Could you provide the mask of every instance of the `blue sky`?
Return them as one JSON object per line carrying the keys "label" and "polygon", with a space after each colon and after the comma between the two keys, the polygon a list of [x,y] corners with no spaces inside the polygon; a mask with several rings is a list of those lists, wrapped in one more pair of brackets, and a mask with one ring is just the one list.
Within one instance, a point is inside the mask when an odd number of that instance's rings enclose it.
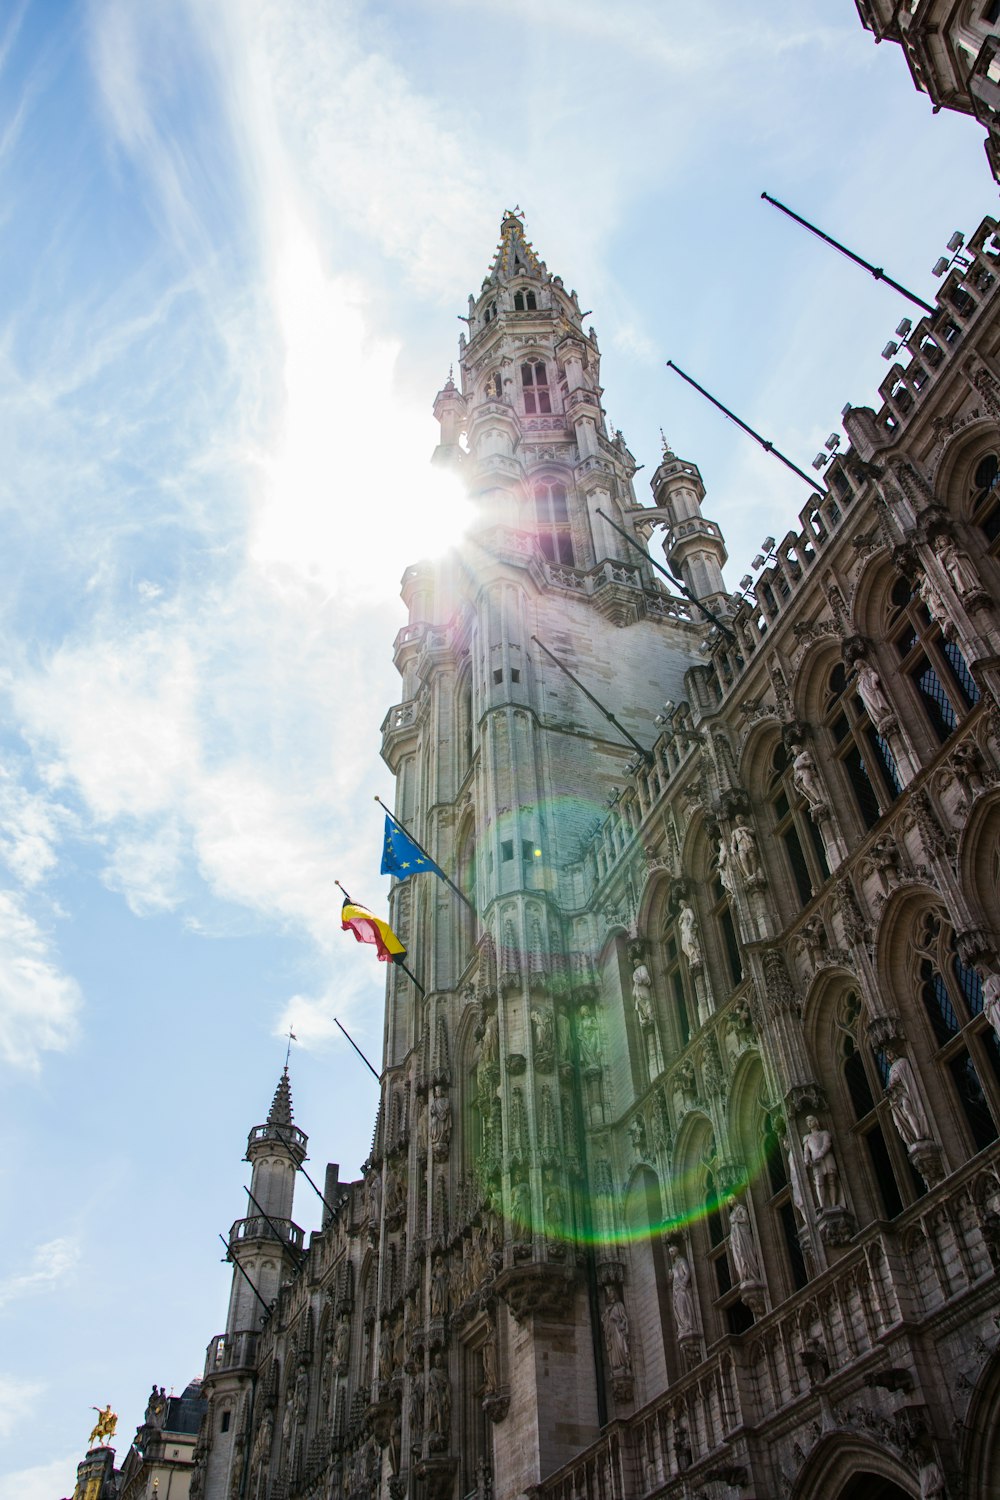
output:
{"label": "blue sky", "polygon": [[[153,1381],[182,1389],[224,1322],[228,1279],[217,1237],[242,1212],[246,1131],[265,1115],[294,1023],[293,1093],[317,1169],[332,1158],[353,1176],[368,1150],[376,1086],[332,1026],[336,1013],[375,1056],[382,1036],[380,968],[338,928],[337,878],[369,905],[383,899],[376,793],[391,799],[378,728],[399,687],[390,661],[402,567],[456,534],[463,508],[426,462],[437,436],[429,408],[455,354],[459,314],[488,267],[502,210],[519,202],[538,253],[580,293],[601,338],[607,413],[651,474],[663,425],[677,452],[702,466],[707,512],[726,529],[735,584],[766,533],[788,530],[809,492],[664,370],[672,357],[807,467],[848,401],[869,402],[886,369],[878,354],[907,307],[759,202],[766,188],[928,295],[930,267],[955,227],[969,232],[996,202],[976,127],[917,96],[897,48],[873,46],[849,0],[728,1],[478,0],[165,0],[11,1],[0,13],[0,1040],[6,1142],[0,1172],[9,1228],[0,1251],[0,1500],[47,1500],[70,1492],[96,1403],[118,1409],[122,1455]],[[315,1228],[319,1206],[302,1184],[299,1221]]]}

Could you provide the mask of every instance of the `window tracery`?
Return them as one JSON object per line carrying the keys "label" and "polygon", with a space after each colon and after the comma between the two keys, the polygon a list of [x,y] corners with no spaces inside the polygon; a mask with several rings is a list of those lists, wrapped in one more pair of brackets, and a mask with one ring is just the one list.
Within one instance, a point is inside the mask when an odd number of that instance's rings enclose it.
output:
{"label": "window tracery", "polygon": [[926,602],[905,577],[899,577],[890,594],[886,633],[893,644],[902,674],[908,680],[928,726],[939,743],[944,743],[957,728],[961,718],[979,701],[980,694],[961,649],[954,641],[945,638],[939,622],[932,618]]}
{"label": "window tracery", "polygon": [[855,806],[864,826],[869,829],[875,826],[886,809],[901,793],[903,784],[889,742],[869,716],[854,683],[849,682],[844,664],[839,662],[829,673],[824,710],[824,722],[831,739],[834,755],[850,788]]}
{"label": "window tracery", "polygon": [[550,414],[552,410],[546,365],[543,361],[532,361],[521,364],[521,379],[525,414]]}

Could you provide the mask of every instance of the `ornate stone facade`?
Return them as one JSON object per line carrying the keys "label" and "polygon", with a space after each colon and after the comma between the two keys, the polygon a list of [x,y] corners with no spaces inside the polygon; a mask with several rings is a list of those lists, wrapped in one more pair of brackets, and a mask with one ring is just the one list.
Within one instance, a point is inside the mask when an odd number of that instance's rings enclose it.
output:
{"label": "ornate stone facade", "polygon": [[[917,327],[908,366],[890,372],[880,408],[846,412],[847,442],[746,597],[725,593],[723,537],[703,513],[699,470],[665,448],[647,507],[636,500],[629,449],[603,422],[597,341],[572,293],[540,262],[511,213],[460,347],[461,380],[438,393],[439,462],[460,473],[478,509],[478,525],[449,559],[408,569],[402,587],[410,618],[395,642],[403,696],[383,723],[384,755],[398,778],[397,814],[466,892],[477,920],[430,874],[395,886],[392,915],[427,993],[391,971],[380,1113],[361,1181],[328,1181],[325,1226],[303,1251],[286,1190],[306,1143],[281,1100],[250,1141],[261,1214],[234,1226],[229,1252],[258,1284],[270,1273],[264,1319],[236,1275],[228,1332],[210,1345],[198,1482],[206,1499],[394,1497],[786,1497],[990,1496],[1000,1456],[1000,1050],[1000,406],[1000,244],[988,219],[969,240],[965,293]],[[657,530],[686,598],[663,586],[644,548]],[[560,662],[615,715],[608,722]]]}

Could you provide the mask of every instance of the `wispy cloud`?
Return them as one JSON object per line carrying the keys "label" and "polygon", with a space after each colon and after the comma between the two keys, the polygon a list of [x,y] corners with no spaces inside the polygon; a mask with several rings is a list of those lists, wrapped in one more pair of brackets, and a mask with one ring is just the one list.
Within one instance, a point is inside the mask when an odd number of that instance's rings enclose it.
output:
{"label": "wispy cloud", "polygon": [[78,982],[61,970],[49,936],[27,911],[21,898],[11,891],[0,891],[0,1058],[14,1067],[37,1072],[43,1052],[65,1050],[75,1039],[82,998]]}
{"label": "wispy cloud", "polygon": [[[32,1410],[45,1389],[43,1382],[26,1378],[22,1375],[14,1376],[0,1372],[0,1440],[10,1437],[18,1428],[24,1419]],[[0,1480],[0,1495],[2,1495],[4,1481]]]}
{"label": "wispy cloud", "polygon": [[71,1276],[80,1258],[80,1247],[78,1241],[71,1237],[59,1237],[36,1247],[29,1270],[13,1274],[0,1281],[0,1308],[64,1281]]}
{"label": "wispy cloud", "polygon": [[79,1454],[75,1452],[66,1457],[31,1466],[0,1477],[0,1500],[52,1500],[61,1493],[72,1493],[75,1486],[76,1470]]}

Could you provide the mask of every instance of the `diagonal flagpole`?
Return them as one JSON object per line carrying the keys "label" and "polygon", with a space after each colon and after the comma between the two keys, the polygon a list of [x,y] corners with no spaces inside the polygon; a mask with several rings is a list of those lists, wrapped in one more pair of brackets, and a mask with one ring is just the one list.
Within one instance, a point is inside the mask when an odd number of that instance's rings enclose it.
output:
{"label": "diagonal flagpole", "polygon": [[385,812],[392,822],[414,845],[431,863],[444,881],[475,916],[479,921],[479,913],[473,904],[455,883],[445,873],[412,833],[392,812],[377,794],[373,799]]}
{"label": "diagonal flagpole", "polygon": [[[426,990],[402,959],[398,957],[392,957],[391,962],[408,976],[422,995],[426,995]],[[335,879],[335,883],[342,892],[349,903],[353,904],[353,899],[343,886],[340,881]]]}

